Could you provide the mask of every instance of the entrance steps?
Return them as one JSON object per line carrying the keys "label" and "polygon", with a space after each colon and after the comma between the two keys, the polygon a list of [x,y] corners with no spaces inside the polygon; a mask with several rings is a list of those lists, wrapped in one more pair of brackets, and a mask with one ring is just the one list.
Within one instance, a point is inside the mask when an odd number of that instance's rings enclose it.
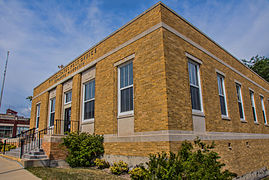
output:
{"label": "entrance steps", "polygon": [[44,149],[37,149],[32,151],[31,151],[28,153],[24,154],[22,158],[26,160],[30,160],[31,158],[31,160],[36,159],[48,159],[48,158],[44,151],[42,150]]}

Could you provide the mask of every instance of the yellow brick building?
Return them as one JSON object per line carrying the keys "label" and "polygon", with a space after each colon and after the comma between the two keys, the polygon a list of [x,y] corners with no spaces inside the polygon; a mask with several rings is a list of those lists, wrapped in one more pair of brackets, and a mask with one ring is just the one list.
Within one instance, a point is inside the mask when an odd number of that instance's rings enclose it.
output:
{"label": "yellow brick building", "polygon": [[[216,43],[184,19],[162,3],[158,3],[148,10],[88,50],[38,86],[34,90],[31,115],[31,128],[43,129],[52,126],[55,134],[61,134],[65,131],[80,131],[99,134],[103,134],[105,138],[105,158],[110,161],[121,159],[132,164],[146,161],[149,153],[155,153],[163,151],[177,151],[182,141],[195,139],[198,135],[204,141],[215,141],[217,151],[228,168],[240,175],[265,166],[269,167],[269,106],[269,84]],[[43,147],[47,154],[52,154],[51,158],[58,158],[57,154],[52,145],[55,141],[54,134],[45,138],[50,140],[43,142]]]}

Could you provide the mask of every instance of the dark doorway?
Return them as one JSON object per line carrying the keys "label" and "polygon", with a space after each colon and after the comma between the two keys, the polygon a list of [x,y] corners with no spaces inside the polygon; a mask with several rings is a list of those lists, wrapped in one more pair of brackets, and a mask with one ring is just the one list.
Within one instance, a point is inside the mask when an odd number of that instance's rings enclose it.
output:
{"label": "dark doorway", "polygon": [[65,110],[64,125],[64,134],[66,132],[70,132],[70,127],[71,113],[71,106],[70,108],[66,108]]}

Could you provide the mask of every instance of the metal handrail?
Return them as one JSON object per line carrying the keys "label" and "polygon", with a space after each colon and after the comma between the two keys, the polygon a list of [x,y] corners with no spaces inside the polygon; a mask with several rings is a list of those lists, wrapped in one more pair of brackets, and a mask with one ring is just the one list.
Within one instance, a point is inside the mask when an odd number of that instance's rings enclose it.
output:
{"label": "metal handrail", "polygon": [[[20,134],[17,135],[12,138],[4,140],[4,152],[2,153],[5,153],[5,146],[8,144],[16,145],[16,147],[20,147],[21,148],[20,153],[20,159],[26,153],[31,151],[37,148],[41,150],[43,136],[47,134],[51,135],[55,134],[66,134],[66,132],[79,132],[79,126],[80,121],[76,120],[70,120],[66,125],[65,122],[67,121],[60,119],[56,119],[54,125],[43,129],[42,130],[38,130],[35,128],[30,129],[26,131],[24,131]],[[63,129],[63,133],[62,132]]]}
{"label": "metal handrail", "polygon": [[72,120],[68,121],[71,123],[66,124],[66,121],[61,119],[56,119],[55,122],[55,134],[67,134],[67,132],[79,132],[80,121],[76,120]]}

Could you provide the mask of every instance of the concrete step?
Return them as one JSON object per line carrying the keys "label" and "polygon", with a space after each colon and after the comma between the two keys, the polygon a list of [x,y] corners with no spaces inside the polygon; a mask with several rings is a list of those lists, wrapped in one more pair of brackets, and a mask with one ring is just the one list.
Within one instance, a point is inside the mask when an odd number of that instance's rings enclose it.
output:
{"label": "concrete step", "polygon": [[37,156],[38,155],[45,155],[45,153],[43,149],[35,149],[33,150],[26,154]]}
{"label": "concrete step", "polygon": [[50,163],[50,160],[47,158],[43,158],[45,159],[22,159],[22,161],[21,162],[24,167],[24,168],[33,167],[49,167]]}
{"label": "concrete step", "polygon": [[32,155],[45,155],[45,153],[44,152],[40,152],[36,151],[34,152],[30,152],[27,154]]}
{"label": "concrete step", "polygon": [[31,160],[36,159],[45,159],[49,158],[45,155],[35,155],[25,154],[24,156],[23,154],[23,159],[33,159]]}

